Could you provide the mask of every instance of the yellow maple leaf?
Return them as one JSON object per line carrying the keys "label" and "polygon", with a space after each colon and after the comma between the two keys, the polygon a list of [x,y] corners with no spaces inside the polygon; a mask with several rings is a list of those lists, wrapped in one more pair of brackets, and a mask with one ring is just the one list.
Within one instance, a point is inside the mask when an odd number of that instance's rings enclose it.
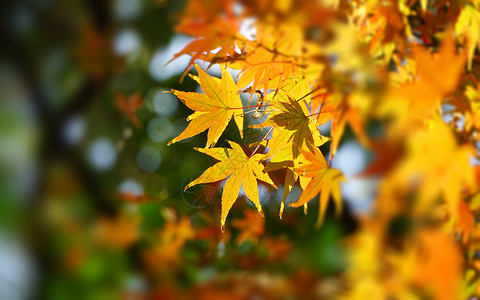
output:
{"label": "yellow maple leaf", "polygon": [[420,4],[423,11],[427,11],[428,5],[428,0],[420,0]]}
{"label": "yellow maple leaf", "polygon": [[298,207],[303,205],[308,202],[320,193],[319,214],[317,225],[320,225],[323,221],[329,198],[332,195],[336,205],[337,211],[337,215],[341,212],[342,206],[340,184],[340,182],[345,180],[343,174],[338,169],[329,168],[323,155],[315,146],[313,153],[303,152],[303,154],[310,163],[294,169],[300,175],[306,177],[311,177],[312,179],[305,189],[303,191],[297,202],[289,204],[293,207]]}
{"label": "yellow maple leaf", "polygon": [[326,123],[331,119],[331,139],[330,156],[333,160],[339,145],[347,124],[352,128],[360,142],[365,145],[368,145],[367,135],[364,129],[364,118],[362,111],[367,110],[367,109],[360,107],[360,104],[367,107],[371,100],[360,94],[353,94],[346,98],[337,93],[321,99],[315,98],[312,100],[313,106],[319,107],[319,109],[315,109],[317,117],[316,123],[317,125]]}
{"label": "yellow maple leaf", "polygon": [[[283,195],[279,213],[280,218],[282,218],[285,202],[288,195],[299,176],[293,172],[293,168],[301,165],[306,161],[301,151],[314,151],[313,148],[320,146],[327,142],[330,139],[321,135],[313,120],[306,104],[310,101],[310,89],[301,78],[294,81],[290,80],[286,86],[277,92],[273,92],[267,95],[267,100],[272,103],[268,108],[269,118],[265,122],[253,127],[262,127],[273,126],[272,138],[261,143],[270,148],[265,158],[270,158],[270,161],[265,170],[272,171],[287,168],[287,173],[285,178]],[[311,179],[306,177],[300,177],[300,185],[305,188]]]}
{"label": "yellow maple leaf", "polygon": [[306,77],[312,76],[310,72],[313,71],[315,79],[320,75],[324,65],[314,60],[320,53],[319,47],[310,42],[306,38],[302,29],[297,22],[284,22],[277,23],[262,22],[256,23],[257,35],[255,41],[244,40],[244,45],[245,55],[244,59],[236,60],[228,66],[241,71],[241,75],[238,81],[238,88],[243,88],[252,83],[252,90],[263,89],[265,93],[270,89],[277,90],[288,84],[289,78],[297,78],[300,74],[300,69],[303,69],[302,75]]}
{"label": "yellow maple leaf", "polygon": [[191,121],[185,130],[177,137],[171,140],[168,145],[176,142],[196,135],[208,129],[206,148],[208,148],[216,143],[232,118],[233,117],[242,137],[243,137],[243,118],[244,118],[241,100],[237,91],[235,83],[229,72],[225,69],[222,69],[222,80],[209,75],[205,72],[197,65],[195,65],[200,77],[192,77],[199,82],[204,94],[189,92],[184,92],[172,89],[172,93],[178,97],[183,103],[195,112],[186,119]]}
{"label": "yellow maple leaf", "polygon": [[428,120],[436,113],[445,97],[452,93],[456,89],[463,71],[466,58],[463,52],[457,53],[455,42],[451,33],[448,31],[440,47],[438,52],[433,54],[423,47],[417,46],[413,48],[414,57],[416,62],[416,70],[415,81],[407,83],[399,87],[394,87],[389,90],[384,100],[379,107],[378,112],[381,116],[394,117],[395,122],[391,128],[391,135],[401,135],[409,131],[412,124]]}
{"label": "yellow maple leaf", "polygon": [[472,62],[475,52],[475,48],[480,47],[480,12],[478,8],[473,5],[466,4],[463,8],[455,24],[455,33],[462,39],[466,39],[466,45],[468,52],[468,70],[471,70],[472,66]]}
{"label": "yellow maple leaf", "polygon": [[474,151],[470,145],[458,145],[454,135],[450,128],[440,120],[432,121],[430,128],[426,129],[418,129],[409,136],[408,143],[407,154],[403,161],[399,164],[390,178],[400,187],[417,186],[419,179],[421,183],[418,187],[419,200],[416,207],[420,211],[426,211],[439,194],[443,195],[446,203],[455,220],[457,215],[457,207],[466,186],[471,189],[475,187],[475,177],[474,170],[471,164],[470,158],[473,157]]}
{"label": "yellow maple leaf", "polygon": [[220,161],[208,169],[199,177],[187,185],[186,189],[198,184],[218,181],[230,176],[226,181],[222,195],[221,227],[223,232],[227,215],[237,198],[241,185],[246,195],[254,204],[262,216],[263,214],[259,199],[259,195],[257,185],[257,179],[269,184],[274,187],[277,188],[267,173],[264,172],[264,167],[261,162],[264,158],[264,154],[255,154],[252,156],[247,156],[240,145],[232,141],[228,141],[232,148],[214,148],[206,149],[196,148],[197,151],[204,153]]}

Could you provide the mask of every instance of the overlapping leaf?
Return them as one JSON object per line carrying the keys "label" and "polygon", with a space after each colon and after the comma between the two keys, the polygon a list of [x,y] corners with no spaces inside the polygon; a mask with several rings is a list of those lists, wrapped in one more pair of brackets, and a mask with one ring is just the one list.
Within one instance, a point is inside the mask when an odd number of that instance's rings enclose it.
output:
{"label": "overlapping leaf", "polygon": [[276,186],[270,178],[268,174],[264,172],[264,167],[261,162],[264,158],[264,154],[255,154],[251,157],[247,156],[239,144],[229,141],[232,148],[223,148],[195,149],[200,152],[204,153],[220,161],[208,169],[199,177],[187,185],[185,190],[197,184],[215,182],[227,178],[223,191],[222,200],[221,226],[223,231],[227,215],[237,198],[241,186],[246,195],[254,204],[263,216],[263,212],[260,204],[257,183],[257,179],[269,184],[276,188]]}
{"label": "overlapping leaf", "polygon": [[329,168],[322,153],[315,147],[313,153],[305,152],[303,154],[310,163],[294,169],[299,175],[312,178],[310,182],[304,190],[296,203],[291,203],[290,206],[294,207],[298,207],[303,205],[311,200],[320,193],[319,214],[319,218],[317,224],[321,224],[323,221],[328,202],[330,195],[332,196],[335,202],[337,210],[337,214],[341,211],[342,205],[340,185],[340,182],[346,180],[340,170]]}
{"label": "overlapping leaf", "polygon": [[[282,219],[285,201],[291,189],[299,177],[294,173],[293,168],[301,165],[306,161],[301,151],[314,151],[313,148],[323,145],[330,139],[321,135],[312,118],[306,104],[310,99],[311,90],[300,77],[295,81],[291,80],[285,85],[283,89],[277,92],[273,92],[267,95],[267,100],[271,103],[267,110],[269,114],[269,119],[256,127],[262,127],[273,126],[272,138],[262,143],[270,148],[266,156],[270,160],[266,169],[270,171],[287,168],[287,173],[284,183],[284,190],[279,214]],[[306,187],[311,178],[300,177],[300,183],[302,187]]]}

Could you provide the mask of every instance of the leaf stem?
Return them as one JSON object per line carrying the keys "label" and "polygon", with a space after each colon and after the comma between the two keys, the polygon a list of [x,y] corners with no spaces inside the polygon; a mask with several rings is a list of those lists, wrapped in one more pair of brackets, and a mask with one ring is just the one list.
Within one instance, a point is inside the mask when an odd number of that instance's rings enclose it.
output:
{"label": "leaf stem", "polygon": [[[319,115],[322,113],[334,112],[335,110],[322,111],[320,110],[319,112],[305,116],[307,117],[311,117]],[[317,120],[318,122],[318,119]]]}
{"label": "leaf stem", "polygon": [[252,153],[251,153],[249,157],[251,157],[256,153],[260,146],[260,143],[264,141],[272,131],[273,131],[274,127],[271,127],[271,128],[268,132],[262,139]]}
{"label": "leaf stem", "polygon": [[241,109],[254,108],[266,106],[273,106],[270,104],[256,104],[258,105],[246,106],[247,107],[231,108],[230,107],[227,109]]}

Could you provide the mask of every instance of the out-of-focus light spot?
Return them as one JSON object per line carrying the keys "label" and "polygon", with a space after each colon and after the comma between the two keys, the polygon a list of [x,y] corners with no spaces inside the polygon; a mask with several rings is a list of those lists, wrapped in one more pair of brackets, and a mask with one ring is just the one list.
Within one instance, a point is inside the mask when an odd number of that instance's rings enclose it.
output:
{"label": "out-of-focus light spot", "polygon": [[2,266],[0,269],[0,299],[9,299],[14,300],[29,299],[34,295],[31,295],[35,278],[35,270],[34,270],[31,258],[22,244],[10,237],[5,237],[0,231],[0,266]]}
{"label": "out-of-focus light spot", "polygon": [[0,178],[0,187],[3,197],[2,201],[18,201],[24,204],[31,198],[38,176],[38,162],[36,162],[38,146],[38,130],[37,119],[29,97],[28,90],[20,76],[15,70],[8,65],[4,65],[0,70],[0,88],[2,91],[3,97],[0,103],[0,146]]}
{"label": "out-of-focus light spot", "polygon": [[[173,122],[172,129],[172,136],[177,136],[181,134],[186,128],[188,124],[188,123],[185,118],[181,118],[183,119],[178,119]],[[190,137],[189,139],[182,140],[177,143],[187,143],[191,141]]]}
{"label": "out-of-focus light spot", "polygon": [[[295,185],[294,185],[291,190],[286,199],[284,209],[284,215],[289,211],[297,209],[299,208],[295,208],[291,207],[288,205],[291,203],[297,202],[297,201],[300,196],[302,192],[302,190],[299,186]],[[279,185],[271,202],[269,208],[277,214],[279,210],[283,196],[284,185]]]}
{"label": "out-of-focus light spot", "polygon": [[255,25],[256,19],[251,17],[243,20],[240,25],[239,33],[248,39],[253,41],[254,39],[255,41],[256,31],[256,27]]}
{"label": "out-of-focus light spot", "polygon": [[[291,190],[286,199],[285,204],[285,209],[289,208],[288,204],[296,202],[300,196],[302,192],[302,189],[299,187],[295,185],[294,185]],[[275,198],[280,200],[278,204],[280,204],[283,196],[283,190],[284,186],[282,185],[280,185],[276,191],[276,196]]]}
{"label": "out-of-focus light spot", "polygon": [[211,76],[219,78],[223,77],[222,76],[222,71],[223,65],[222,67],[218,64],[209,65],[211,64],[204,62],[199,62],[199,66]]}
{"label": "out-of-focus light spot", "polygon": [[113,143],[107,139],[99,139],[94,142],[90,146],[88,151],[88,155],[90,163],[94,168],[101,171],[110,169],[115,163],[117,158],[117,153]]}
{"label": "out-of-focus light spot", "polygon": [[139,152],[137,156],[137,163],[140,169],[146,172],[152,172],[156,171],[159,167],[162,159],[160,154],[158,150],[152,147],[143,147]]}
{"label": "out-of-focus light spot", "polygon": [[121,20],[131,20],[138,16],[141,11],[142,7],[142,4],[140,0],[117,0],[114,7],[114,13],[117,18]]}
{"label": "out-of-focus light spot", "polygon": [[211,266],[209,266],[207,267],[201,268],[198,273],[198,282],[201,283],[206,283],[216,276],[217,274],[217,272],[215,268]]}
{"label": "out-of-focus light spot", "polygon": [[86,124],[84,119],[80,116],[75,116],[69,119],[68,119],[64,125],[63,132],[63,138],[65,142],[69,145],[77,145],[84,138],[86,129]]}
{"label": "out-of-focus light spot", "polygon": [[136,197],[140,196],[144,194],[144,191],[142,185],[137,181],[133,179],[128,179],[126,180],[125,180],[120,184],[119,189],[120,194],[128,194]]}
{"label": "out-of-focus light spot", "polygon": [[149,69],[150,74],[153,79],[159,81],[164,81],[170,78],[183,72],[187,66],[190,60],[190,56],[184,55],[172,61],[167,65],[166,64],[179,50],[184,48],[192,39],[185,36],[180,35],[176,35],[169,44],[166,48],[162,48],[156,51],[152,58],[150,62]]}
{"label": "out-of-focus light spot", "polygon": [[474,166],[480,166],[480,159],[479,159],[475,157],[470,157],[470,163]]}
{"label": "out-of-focus light spot", "polygon": [[332,167],[339,169],[343,172],[345,176],[351,176],[362,171],[366,163],[365,154],[362,148],[359,144],[355,142],[349,141],[344,144],[339,148],[335,157],[332,163]]}
{"label": "out-of-focus light spot", "polygon": [[42,88],[44,92],[48,97],[48,104],[54,109],[58,109],[64,104],[63,89],[68,87],[61,85],[64,84],[72,84],[69,82],[63,81],[66,75],[61,73],[65,72],[65,68],[67,63],[67,58],[64,51],[58,48],[55,48],[46,55],[40,59],[41,63],[40,64],[40,79],[42,82]]}
{"label": "out-of-focus light spot", "polygon": [[322,135],[326,135],[324,134],[331,131],[331,120],[329,120],[329,121],[325,123],[320,125],[317,127]]}
{"label": "out-of-focus light spot", "polygon": [[377,179],[367,178],[358,178],[355,175],[361,172],[366,166],[366,154],[364,149],[356,142],[351,141],[342,145],[338,150],[332,163],[332,167],[342,171],[346,178],[346,182],[342,184],[342,195],[346,202],[348,202],[353,211],[363,213],[368,212],[370,208],[370,205],[373,200],[377,184]]}
{"label": "out-of-focus light spot", "polygon": [[174,95],[168,93],[164,93],[165,89],[153,89],[147,96],[147,101],[151,101],[151,106],[154,111],[159,115],[168,116],[174,114],[177,109],[178,105],[178,101]]}
{"label": "out-of-focus light spot", "polygon": [[226,247],[224,242],[223,240],[221,241],[217,244],[217,257],[221,258],[222,257],[225,255],[225,251]]}
{"label": "out-of-focus light spot", "polygon": [[[269,200],[271,195],[270,194],[269,189],[265,186],[261,184],[259,184],[258,187],[260,205],[265,206],[267,202],[268,203]],[[241,188],[240,188],[238,197],[242,197],[245,196],[246,198],[246,194],[243,188],[243,184]],[[255,204],[249,199],[248,201],[247,199],[247,203],[250,207],[255,208]]]}
{"label": "out-of-focus light spot", "polygon": [[157,142],[164,142],[171,137],[172,131],[172,126],[170,122],[167,118],[163,117],[159,117],[152,119],[148,124],[147,131],[148,135],[152,141]]}
{"label": "out-of-focus light spot", "polygon": [[34,14],[33,16],[31,9],[30,11],[27,7],[21,6],[17,6],[19,7],[14,8],[10,16],[12,29],[17,33],[23,34],[29,30],[34,22]]}
{"label": "out-of-focus light spot", "polygon": [[[126,291],[134,293],[143,293],[147,291],[147,285],[143,277],[136,275],[132,276],[127,277],[124,283],[124,287]],[[128,296],[127,299],[129,299]]]}
{"label": "out-of-focus light spot", "polygon": [[237,70],[229,68],[227,68],[227,69],[234,80],[236,82],[238,81],[236,80],[239,76],[241,72],[241,70]]}
{"label": "out-of-focus light spot", "polygon": [[[243,188],[243,185],[242,185],[239,191],[238,197],[242,197],[247,195],[246,194]],[[248,201],[246,202],[252,207],[254,207],[254,204]]]}
{"label": "out-of-focus light spot", "polygon": [[233,12],[235,16],[241,15],[244,11],[245,10],[243,6],[239,3],[238,2],[234,2],[233,8]]}
{"label": "out-of-focus light spot", "polygon": [[114,49],[117,54],[124,55],[130,54],[136,52],[140,48],[141,42],[137,32],[128,28],[117,33],[114,40]]}
{"label": "out-of-focus light spot", "polygon": [[268,187],[262,184],[259,184],[258,186],[259,198],[260,203],[263,207],[267,207],[270,203],[270,201],[272,197],[272,195]]}
{"label": "out-of-focus light spot", "polygon": [[123,138],[128,139],[133,135],[133,131],[132,128],[128,127],[124,129],[122,133],[123,137]]}
{"label": "out-of-focus light spot", "polygon": [[[198,63],[201,68],[208,74],[211,76],[219,78],[223,77],[222,76],[222,70],[223,66],[221,66],[218,64],[214,64],[210,65],[209,63],[199,61]],[[232,68],[227,68],[227,70],[235,81],[237,80],[235,80],[241,72],[241,70],[231,69]],[[240,52],[240,48],[235,51]],[[210,52],[214,53],[217,51],[212,51]],[[218,48],[219,51],[222,48]]]}

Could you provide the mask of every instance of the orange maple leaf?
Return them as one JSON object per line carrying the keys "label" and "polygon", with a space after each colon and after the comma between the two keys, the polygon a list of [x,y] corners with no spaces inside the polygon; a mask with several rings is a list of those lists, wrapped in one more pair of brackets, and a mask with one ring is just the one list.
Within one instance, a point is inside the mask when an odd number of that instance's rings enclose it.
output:
{"label": "orange maple leaf", "polygon": [[140,128],[142,124],[140,120],[136,115],[136,111],[142,106],[143,102],[140,94],[136,93],[127,98],[124,94],[118,93],[115,98],[115,104],[118,110],[120,110],[136,128]]}
{"label": "orange maple leaf", "polygon": [[235,219],[232,224],[235,228],[242,230],[240,234],[237,238],[236,241],[237,244],[241,244],[247,241],[249,241],[253,243],[257,242],[259,237],[264,233],[265,221],[262,217],[251,210],[246,210],[244,214],[244,219]]}
{"label": "orange maple leaf", "polygon": [[301,176],[307,177],[311,177],[312,179],[302,193],[297,202],[289,204],[292,207],[297,207],[302,206],[320,193],[319,213],[319,217],[317,221],[317,225],[320,225],[323,221],[329,198],[332,195],[336,205],[338,215],[340,214],[342,207],[341,193],[340,186],[340,182],[345,180],[345,178],[339,169],[329,168],[323,155],[318,148],[314,147],[314,153],[303,151],[303,155],[311,163],[295,168],[295,172]]}

